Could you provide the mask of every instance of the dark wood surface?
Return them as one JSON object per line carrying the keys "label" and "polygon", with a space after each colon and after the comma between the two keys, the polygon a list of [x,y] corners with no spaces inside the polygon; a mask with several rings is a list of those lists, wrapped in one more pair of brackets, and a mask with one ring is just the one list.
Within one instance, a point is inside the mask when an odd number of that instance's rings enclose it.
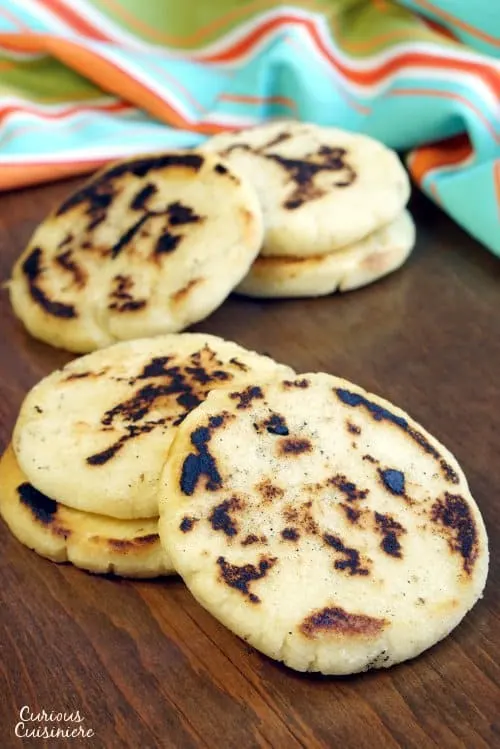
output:
{"label": "dark wood surface", "polygon": [[[233,297],[196,329],[228,337],[248,347],[267,352],[301,371],[322,370],[349,378],[399,404],[457,454],[484,515],[490,539],[491,567],[485,596],[450,637],[414,661],[390,669],[347,678],[328,678],[297,674],[250,649],[197,605],[178,579],[148,582],[131,582],[95,577],[68,566],[56,566],[21,546],[0,523],[1,563],[1,623],[0,748],[20,746],[13,733],[21,706],[28,704],[33,711],[78,710],[95,735],[85,741],[26,741],[26,746],[247,749],[255,747],[415,748],[436,747],[477,749],[500,746],[500,469],[498,423],[500,411],[500,263],[420,196],[413,201],[419,236],[417,249],[402,271],[364,290],[318,300],[260,303]],[[39,379],[71,357],[30,339],[13,317],[5,291],[0,298],[1,448],[7,444],[23,395]],[[12,263],[49,207],[76,185],[77,181],[0,196],[0,258],[2,279],[8,278]]]}

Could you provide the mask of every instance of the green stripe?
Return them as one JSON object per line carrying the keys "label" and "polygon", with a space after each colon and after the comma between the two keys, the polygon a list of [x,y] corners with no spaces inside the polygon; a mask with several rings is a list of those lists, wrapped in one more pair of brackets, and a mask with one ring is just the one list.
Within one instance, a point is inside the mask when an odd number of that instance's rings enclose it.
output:
{"label": "green stripe", "polygon": [[[26,61],[15,61],[15,67],[0,70],[0,95],[19,96],[35,102],[46,103],[57,103],[72,100],[83,101],[103,96],[103,91],[92,83],[52,57],[47,56],[39,59]],[[6,59],[0,56],[0,62]]]}

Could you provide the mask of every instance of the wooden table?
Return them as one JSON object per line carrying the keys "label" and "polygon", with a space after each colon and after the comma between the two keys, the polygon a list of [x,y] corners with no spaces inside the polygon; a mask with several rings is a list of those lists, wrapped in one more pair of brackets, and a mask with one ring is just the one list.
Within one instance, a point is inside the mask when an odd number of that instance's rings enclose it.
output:
{"label": "wooden table", "polygon": [[[262,302],[233,298],[196,329],[228,337],[250,348],[266,351],[300,371],[323,370],[349,378],[401,405],[451,449],[462,464],[485,517],[491,545],[491,567],[485,597],[450,637],[411,663],[344,679],[297,674],[248,648],[196,604],[179,579],[139,582],[94,577],[69,566],[54,565],[21,546],[0,523],[3,560],[1,567],[2,683],[0,694],[0,747],[20,746],[13,733],[22,705],[34,711],[78,711],[95,735],[84,741],[26,741],[26,746],[241,749],[272,746],[279,749],[428,747],[477,749],[500,746],[500,467],[498,427],[500,404],[500,263],[420,196],[415,197],[412,208],[419,228],[418,247],[403,271],[358,292],[311,301]],[[71,357],[29,338],[12,316],[6,292],[1,295],[1,446],[6,446],[23,396],[35,382]],[[0,258],[2,279],[7,279],[13,261],[48,208],[76,185],[77,181],[0,196]]]}

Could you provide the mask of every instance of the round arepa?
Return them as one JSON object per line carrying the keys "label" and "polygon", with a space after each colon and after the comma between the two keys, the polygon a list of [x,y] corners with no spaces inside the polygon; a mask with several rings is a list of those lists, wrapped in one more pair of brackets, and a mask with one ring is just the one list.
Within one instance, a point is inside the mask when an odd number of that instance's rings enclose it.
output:
{"label": "round arepa", "polygon": [[488,570],[488,543],[483,520],[455,457],[401,409],[345,380],[325,374],[307,374],[293,379],[254,380],[241,389],[214,392],[179,426],[159,488],[160,538],[175,567],[197,600],[232,631],[265,654],[300,671],[317,671],[327,674],[347,674],[391,665],[416,656],[448,635],[482,594]]}
{"label": "round arepa", "polygon": [[27,481],[18,464],[10,444],[0,460],[0,513],[12,534],[24,545],[44,557],[58,563],[68,562],[89,572],[139,578],[151,578],[163,575],[175,574],[171,564],[160,543],[157,518],[122,520],[76,510],[45,496]]}
{"label": "round arepa", "polygon": [[266,124],[242,131],[216,135],[203,145],[204,150],[216,151],[243,177],[253,185],[259,197],[264,216],[265,234],[261,254],[293,256],[322,255],[358,241],[396,218],[408,201],[410,193],[410,180],[396,153],[378,141],[365,135],[303,122],[285,121]]}
{"label": "round arepa", "polygon": [[13,309],[32,335],[52,345],[76,352],[88,352],[123,340],[179,331],[204,318],[217,308],[245,275],[261,247],[263,230],[261,210],[254,190],[214,154],[180,151],[134,158],[107,167],[95,175],[42,222],[14,267],[9,287]]}
{"label": "round arepa", "polygon": [[177,427],[191,410],[201,403],[211,389],[241,386],[249,379],[266,377],[281,372],[285,377],[293,370],[266,357],[215,336],[185,333],[168,335],[120,343],[76,359],[43,379],[27,395],[21,407],[12,440],[18,462],[28,481],[44,494],[57,501],[62,497],[67,505],[79,510],[121,518],[144,518],[158,516],[157,484]]}

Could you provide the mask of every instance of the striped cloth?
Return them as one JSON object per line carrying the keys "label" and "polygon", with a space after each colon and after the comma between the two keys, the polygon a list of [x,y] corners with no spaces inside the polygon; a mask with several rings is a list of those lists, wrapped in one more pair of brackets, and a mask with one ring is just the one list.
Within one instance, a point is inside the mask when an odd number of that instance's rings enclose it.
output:
{"label": "striped cloth", "polygon": [[415,182],[467,230],[500,257],[500,0],[320,0],[303,0],[290,4],[274,0],[11,0],[0,0],[0,190],[89,171],[111,159],[145,151],[198,145],[209,133],[252,125],[270,118],[295,118],[365,132],[408,154],[406,159]]}

